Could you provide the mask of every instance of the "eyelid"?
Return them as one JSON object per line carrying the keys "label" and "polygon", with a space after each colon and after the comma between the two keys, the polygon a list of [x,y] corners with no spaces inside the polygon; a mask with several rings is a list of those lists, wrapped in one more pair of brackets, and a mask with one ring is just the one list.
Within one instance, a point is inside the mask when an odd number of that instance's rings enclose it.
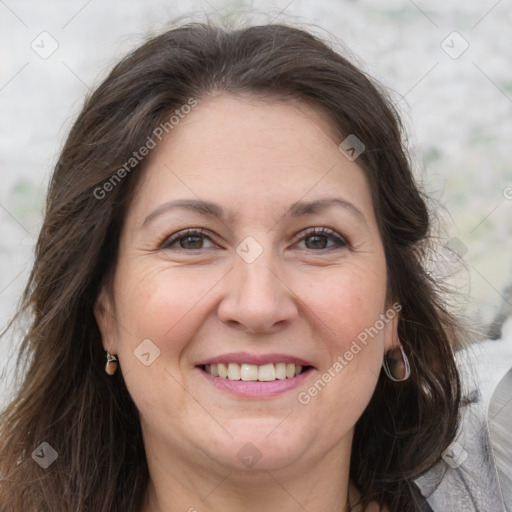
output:
{"label": "eyelid", "polygon": [[[302,230],[293,236],[297,243],[314,234],[323,235],[335,240],[338,247],[349,246],[349,242],[342,236],[330,228],[323,226],[325,227],[309,227]],[[163,239],[159,244],[159,249],[165,249],[170,248],[172,244],[185,237],[188,235],[193,236],[202,236],[208,239],[215,244],[215,243],[210,232],[204,228],[186,228],[163,238]],[[181,249],[187,251],[196,251],[202,249]],[[201,248],[205,250],[210,248]]]}
{"label": "eyelid", "polygon": [[[212,243],[216,243],[212,239],[211,233],[204,228],[186,228],[165,237],[163,239],[158,245],[159,249],[165,249],[170,247],[174,243],[188,235],[190,236],[195,235],[199,235],[209,239]],[[185,251],[189,249],[178,248]]]}
{"label": "eyelid", "polygon": [[337,244],[341,246],[349,246],[349,242],[342,236],[335,231],[330,228],[323,226],[325,227],[312,227],[306,228],[302,230],[298,233],[293,236],[297,241],[301,241],[309,236],[317,234],[327,236],[336,240]]}

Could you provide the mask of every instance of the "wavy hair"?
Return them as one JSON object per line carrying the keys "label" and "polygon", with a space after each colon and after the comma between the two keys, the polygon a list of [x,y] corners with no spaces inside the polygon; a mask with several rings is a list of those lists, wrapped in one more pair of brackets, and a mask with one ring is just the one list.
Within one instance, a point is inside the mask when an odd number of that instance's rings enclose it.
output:
{"label": "wavy hair", "polygon": [[[149,478],[138,413],[119,371],[111,378],[104,372],[105,356],[92,308],[102,286],[109,282],[116,264],[119,237],[125,215],[144,168],[142,159],[106,194],[97,192],[133,155],[134,150],[144,146],[155,129],[192,98],[206,102],[210,93],[247,94],[269,99],[302,101],[325,113],[342,141],[353,133],[367,146],[357,161],[367,176],[386,257],[388,277],[388,297],[402,305],[398,326],[400,340],[410,360],[411,376],[406,382],[392,382],[381,372],[373,398],[356,424],[349,475],[361,493],[363,508],[372,500],[394,512],[420,511],[422,498],[413,480],[435,465],[456,434],[461,390],[453,353],[460,337],[456,319],[445,307],[436,282],[424,268],[431,235],[429,210],[411,171],[400,118],[382,89],[326,42],[304,30],[279,23],[231,30],[209,23],[188,23],[152,38],[121,60],[88,98],[71,129],[54,170],[48,190],[44,220],[36,246],[35,260],[17,317],[28,316],[30,321],[22,341],[17,368],[24,376],[16,394],[0,415],[0,507],[3,512],[139,512]],[[44,470],[30,456],[43,440],[57,451],[58,459]]]}

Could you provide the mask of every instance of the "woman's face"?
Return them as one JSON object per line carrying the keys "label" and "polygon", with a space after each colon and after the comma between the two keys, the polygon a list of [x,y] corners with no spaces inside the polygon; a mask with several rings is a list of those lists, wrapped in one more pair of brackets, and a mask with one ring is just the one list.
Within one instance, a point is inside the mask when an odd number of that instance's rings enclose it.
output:
{"label": "woman's face", "polygon": [[380,372],[383,352],[396,343],[396,318],[386,301],[386,263],[367,181],[356,161],[348,160],[338,148],[340,142],[324,117],[303,105],[219,95],[199,103],[151,153],[123,226],[112,295],[101,293],[95,311],[105,348],[118,355],[120,370],[139,413],[149,463],[172,460],[177,468],[206,466],[211,471],[309,471],[321,462],[341,460],[350,453],[353,427],[370,400]]}

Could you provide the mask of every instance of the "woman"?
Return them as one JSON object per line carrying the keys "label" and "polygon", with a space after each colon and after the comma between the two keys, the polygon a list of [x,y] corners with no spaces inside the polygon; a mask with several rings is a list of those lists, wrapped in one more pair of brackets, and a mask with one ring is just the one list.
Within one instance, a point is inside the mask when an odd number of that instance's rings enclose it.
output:
{"label": "woman", "polygon": [[21,350],[30,359],[18,397],[2,412],[0,505],[3,511],[130,511],[139,512],[195,510],[419,511],[428,509],[413,480],[437,463],[455,436],[461,391],[452,351],[461,338],[454,318],[447,312],[423,264],[429,239],[429,213],[412,175],[402,143],[400,120],[383,93],[358,69],[314,36],[293,27],[269,24],[231,32],[208,24],[189,24],[155,37],[121,61],[88,99],[71,131],[51,179],[44,221],[22,310],[33,316]]}

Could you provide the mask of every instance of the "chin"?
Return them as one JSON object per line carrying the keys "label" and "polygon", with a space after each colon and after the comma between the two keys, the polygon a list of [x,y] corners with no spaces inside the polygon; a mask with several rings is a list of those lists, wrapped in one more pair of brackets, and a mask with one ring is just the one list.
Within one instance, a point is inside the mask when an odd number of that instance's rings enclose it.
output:
{"label": "chin", "polygon": [[304,460],[304,453],[307,447],[312,443],[304,438],[304,430],[295,426],[294,431],[276,428],[283,419],[277,420],[273,418],[271,419],[257,421],[257,426],[254,421],[238,423],[235,428],[226,427],[233,437],[224,436],[221,442],[215,443],[215,452],[210,444],[208,451],[210,456],[223,466],[227,466],[232,470],[241,471],[245,474],[253,475],[259,471],[273,471],[280,470]]}

